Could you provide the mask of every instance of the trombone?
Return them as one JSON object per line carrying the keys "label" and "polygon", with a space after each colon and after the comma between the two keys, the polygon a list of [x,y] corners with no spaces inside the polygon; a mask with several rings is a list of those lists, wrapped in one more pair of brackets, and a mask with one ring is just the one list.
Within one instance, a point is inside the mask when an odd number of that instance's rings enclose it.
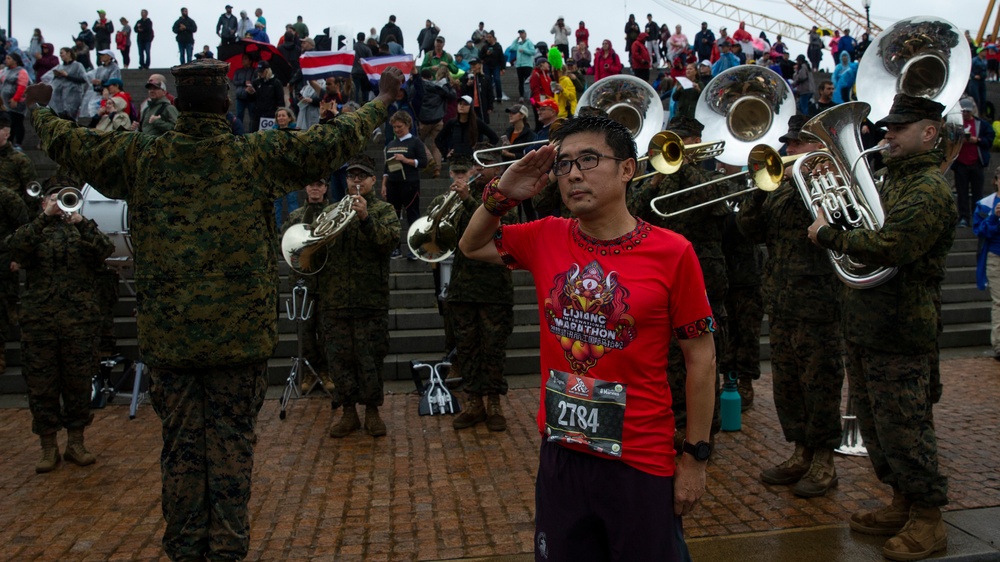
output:
{"label": "trombone", "polygon": [[532,146],[548,144],[550,141],[547,139],[540,140],[510,145],[494,147],[483,149],[473,152],[473,160],[480,168],[489,168],[509,165],[518,160],[504,161],[493,163],[484,163],[480,160],[479,155],[484,153],[495,152]]}
{"label": "trombone", "polygon": [[698,162],[717,157],[724,151],[725,141],[704,142],[685,146],[683,140],[674,132],[667,130],[657,133],[649,142],[646,155],[639,158],[636,163],[648,161],[655,171],[631,178],[634,181],[660,174],[669,175],[679,170],[685,158],[693,162]]}
{"label": "trombone", "polygon": [[[776,190],[780,184],[786,166],[800,158],[802,154],[782,157],[776,150],[765,144],[759,144],[750,151],[747,166],[748,170],[729,175],[654,198],[650,203],[651,209],[657,214],[665,218],[674,216],[703,207],[731,199],[758,189],[767,192]],[[748,175],[752,178],[753,185],[743,190],[668,213],[662,211],[657,208],[657,202],[718,183],[742,177]]]}

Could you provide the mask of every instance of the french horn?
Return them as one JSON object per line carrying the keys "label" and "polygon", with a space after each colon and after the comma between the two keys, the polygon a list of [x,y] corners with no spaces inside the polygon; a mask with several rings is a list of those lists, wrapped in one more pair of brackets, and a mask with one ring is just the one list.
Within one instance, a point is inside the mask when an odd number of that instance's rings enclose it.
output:
{"label": "french horn", "polygon": [[317,252],[336,240],[356,218],[356,211],[352,208],[353,200],[352,195],[347,195],[337,203],[328,207],[309,224],[300,224],[291,225],[282,236],[281,244],[282,254],[291,269],[297,273],[307,275],[316,273],[325,265],[325,261],[318,263]]}
{"label": "french horn", "polygon": [[[407,237],[407,244],[410,250],[419,260],[431,263],[436,263],[444,260],[451,256],[457,248],[458,240],[458,225],[454,222],[462,203],[456,191],[450,191],[443,201],[429,211],[428,215],[413,222],[408,230]],[[479,178],[481,174],[476,174],[468,178],[466,183],[470,185]]]}

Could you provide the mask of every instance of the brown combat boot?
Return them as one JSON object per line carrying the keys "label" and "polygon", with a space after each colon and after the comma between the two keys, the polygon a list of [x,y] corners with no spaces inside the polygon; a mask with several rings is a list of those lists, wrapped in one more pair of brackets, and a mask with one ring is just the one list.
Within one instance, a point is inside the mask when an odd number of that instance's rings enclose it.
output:
{"label": "brown combat boot", "polygon": [[57,436],[54,432],[53,434],[40,436],[42,452],[42,458],[36,465],[35,469],[36,473],[47,473],[52,471],[60,465],[61,459],[58,449],[57,440]]}
{"label": "brown combat boot", "polygon": [[909,514],[909,519],[901,531],[886,542],[883,548],[883,555],[890,560],[903,561],[921,560],[936,552],[945,550],[947,546],[947,536],[946,527],[943,521],[940,509],[936,507],[925,508],[916,506],[911,506]]}
{"label": "brown combat boot", "polygon": [[502,412],[500,401],[500,396],[497,394],[492,394],[487,397],[486,416],[486,423],[488,430],[497,432],[505,431],[507,427],[506,420]]}
{"label": "brown combat boot", "polygon": [[899,490],[893,489],[894,494],[891,504],[873,511],[853,513],[850,519],[850,526],[852,530],[869,535],[894,535],[900,532],[909,520],[910,504]]}
{"label": "brown combat boot", "polygon": [[816,497],[824,495],[829,490],[837,485],[838,479],[835,468],[833,451],[829,449],[819,449],[814,452],[809,470],[795,485],[792,490],[795,495],[802,497]]}
{"label": "brown combat boot", "polygon": [[812,462],[813,454],[813,450],[800,443],[795,443],[795,449],[791,457],[782,463],[774,467],[762,471],[760,477],[761,481],[768,484],[777,485],[787,485],[796,483],[808,472]]}
{"label": "brown combat boot", "polygon": [[328,372],[320,372],[319,375],[323,387],[327,392],[332,393],[335,387],[334,383],[331,377]]}
{"label": "brown combat boot", "polygon": [[741,398],[741,412],[744,412],[753,406],[754,398],[753,379],[749,378],[739,378],[738,383],[738,393]]}
{"label": "brown combat boot", "polygon": [[302,393],[306,393],[310,392],[316,381],[316,378],[310,369],[304,369],[301,373],[300,379],[301,381],[300,385],[300,389]]}
{"label": "brown combat boot", "polygon": [[330,436],[334,438],[342,438],[361,428],[361,423],[354,404],[344,404],[341,418],[330,426],[328,431]]}
{"label": "brown combat boot", "polygon": [[96,460],[95,456],[86,449],[84,445],[84,433],[83,428],[78,428],[74,429],[68,429],[68,435],[67,446],[64,455],[64,460],[71,462],[79,466],[88,466],[94,464]]}
{"label": "brown combat boot", "polygon": [[375,437],[384,436],[387,434],[387,429],[386,425],[379,415],[378,406],[366,406],[364,426],[370,435]]}
{"label": "brown combat boot", "polygon": [[486,421],[487,417],[483,401],[483,397],[478,395],[467,394],[468,399],[464,408],[453,420],[453,428],[457,430],[471,427],[479,423]]}

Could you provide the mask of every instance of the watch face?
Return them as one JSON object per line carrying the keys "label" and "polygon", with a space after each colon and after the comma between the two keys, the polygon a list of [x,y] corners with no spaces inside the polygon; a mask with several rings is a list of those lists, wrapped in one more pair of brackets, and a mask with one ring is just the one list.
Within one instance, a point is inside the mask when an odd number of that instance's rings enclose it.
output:
{"label": "watch face", "polygon": [[703,442],[699,442],[695,447],[695,455],[696,459],[701,460],[707,460],[711,453],[711,446],[707,443]]}

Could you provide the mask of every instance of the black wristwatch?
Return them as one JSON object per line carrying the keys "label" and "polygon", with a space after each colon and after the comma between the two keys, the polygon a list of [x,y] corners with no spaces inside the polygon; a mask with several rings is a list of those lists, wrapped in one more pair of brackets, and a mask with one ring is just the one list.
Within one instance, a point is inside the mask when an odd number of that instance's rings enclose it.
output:
{"label": "black wristwatch", "polygon": [[683,452],[690,454],[699,462],[703,462],[708,460],[712,451],[712,446],[708,443],[704,441],[700,441],[693,445],[685,440],[683,443]]}

